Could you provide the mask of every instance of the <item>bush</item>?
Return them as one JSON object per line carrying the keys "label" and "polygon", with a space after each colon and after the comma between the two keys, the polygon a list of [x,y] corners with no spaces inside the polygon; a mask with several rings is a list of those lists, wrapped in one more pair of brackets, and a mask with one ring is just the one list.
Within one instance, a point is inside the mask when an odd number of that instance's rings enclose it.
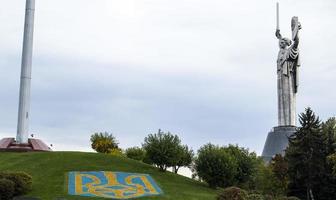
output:
{"label": "bush", "polygon": [[232,186],[235,182],[234,178],[237,173],[237,163],[235,159],[231,154],[227,152],[224,148],[210,144],[202,146],[198,151],[198,155],[193,166],[197,176],[202,180],[208,183],[210,187],[214,188],[219,187],[225,187]]}
{"label": "bush", "polygon": [[112,149],[111,149],[109,153],[111,155],[121,157],[125,157],[124,152],[123,154],[122,149],[116,148]]}
{"label": "bush", "polygon": [[93,136],[92,134],[90,139],[91,143],[91,147],[96,151],[99,153],[109,153],[113,150],[111,149],[116,149],[118,148],[118,144],[114,136],[113,135],[106,132],[102,133],[102,132],[98,133],[94,133]]}
{"label": "bush", "polygon": [[12,199],[12,198],[14,195],[14,191],[15,183],[12,181],[7,179],[1,178],[0,181],[0,200],[8,200]]}
{"label": "bush", "polygon": [[229,188],[225,188],[217,197],[217,200],[248,200],[248,196],[246,191],[241,189],[237,187],[227,187]]}
{"label": "bush", "polygon": [[260,194],[249,194],[247,200],[265,200],[264,196]]}
{"label": "bush", "polygon": [[143,161],[145,157],[145,152],[142,148],[136,147],[133,147],[126,149],[126,155],[128,158],[140,161]]}
{"label": "bush", "polygon": [[21,195],[28,193],[32,188],[32,177],[28,174],[24,172],[1,172],[0,175],[0,179],[6,179],[12,181],[14,184],[14,196]]}

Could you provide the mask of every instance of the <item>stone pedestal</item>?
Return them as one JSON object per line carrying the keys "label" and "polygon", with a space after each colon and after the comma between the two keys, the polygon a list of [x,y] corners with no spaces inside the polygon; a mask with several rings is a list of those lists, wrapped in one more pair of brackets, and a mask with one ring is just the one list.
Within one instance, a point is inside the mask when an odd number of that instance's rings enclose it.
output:
{"label": "stone pedestal", "polygon": [[279,127],[274,127],[268,134],[264,147],[262,154],[262,158],[267,162],[269,162],[272,158],[274,156],[277,154],[282,154],[283,156],[288,145],[288,137],[293,134],[296,130],[296,126],[277,126]]}
{"label": "stone pedestal", "polygon": [[1,151],[20,152],[41,151],[52,151],[44,142],[38,139],[28,139],[28,143],[26,144],[20,144],[16,143],[14,138],[5,138],[0,140],[0,153]]}

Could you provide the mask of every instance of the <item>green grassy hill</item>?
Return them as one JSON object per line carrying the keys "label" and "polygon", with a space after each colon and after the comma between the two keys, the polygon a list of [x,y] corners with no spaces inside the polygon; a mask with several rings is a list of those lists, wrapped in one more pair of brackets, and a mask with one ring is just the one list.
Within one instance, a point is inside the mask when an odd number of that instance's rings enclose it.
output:
{"label": "green grassy hill", "polygon": [[0,171],[4,170],[19,171],[24,171],[33,176],[33,191],[28,196],[38,197],[44,200],[53,200],[57,198],[73,199],[104,199],[102,198],[89,198],[67,195],[67,189],[66,174],[70,171],[110,171],[129,172],[150,174],[163,191],[165,193],[161,196],[146,197],[138,199],[163,199],[186,200],[200,200],[215,199],[216,194],[216,190],[210,189],[206,185],[188,178],[168,172],[163,173],[158,171],[158,169],[146,164],[136,161],[130,159],[117,157],[103,154],[75,152],[61,152],[39,153],[6,153],[0,152]]}

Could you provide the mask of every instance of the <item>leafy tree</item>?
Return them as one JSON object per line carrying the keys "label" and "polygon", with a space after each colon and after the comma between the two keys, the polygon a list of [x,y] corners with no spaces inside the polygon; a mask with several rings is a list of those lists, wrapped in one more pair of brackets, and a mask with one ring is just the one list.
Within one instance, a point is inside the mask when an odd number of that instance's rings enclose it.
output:
{"label": "leafy tree", "polygon": [[198,177],[202,180],[208,183],[210,187],[214,188],[219,187],[226,187],[234,185],[234,179],[238,172],[237,169],[238,165],[236,159],[227,151],[223,148],[212,144],[207,144],[203,146],[198,150],[198,155],[195,161],[194,165],[194,169]]}
{"label": "leafy tree", "polygon": [[186,145],[180,145],[179,148],[178,155],[177,153],[178,159],[177,157],[176,163],[174,163],[173,169],[174,173],[176,173],[177,174],[180,167],[189,167],[191,164],[193,160],[194,154],[192,149],[188,149],[190,148]]}
{"label": "leafy tree", "polygon": [[304,113],[299,114],[299,121],[301,125],[298,129],[289,139],[289,146],[286,151],[286,158],[288,161],[289,187],[289,194],[304,199],[321,199],[321,181],[324,177],[326,157],[325,138],[322,132],[320,120],[310,108],[307,108]]}
{"label": "leafy tree", "polygon": [[274,199],[279,196],[283,196],[283,190],[281,189],[281,185],[272,170],[272,167],[269,165],[264,165],[263,161],[259,163],[257,172],[254,176],[254,188],[250,188],[261,193],[265,195],[270,198],[264,198],[267,199]]}
{"label": "leafy tree", "polygon": [[255,173],[257,168],[256,165],[257,156],[254,152],[250,153],[248,149],[243,148],[236,145],[230,145],[227,147],[223,147],[236,161],[238,166],[237,167],[237,173],[234,178],[237,185],[241,187],[246,188],[246,184],[249,182],[252,177],[253,173]]}
{"label": "leafy tree", "polygon": [[288,185],[288,163],[285,159],[281,154],[277,154],[271,161],[270,166],[275,178],[276,178],[280,189],[282,194],[285,195],[287,191]]}
{"label": "leafy tree", "polygon": [[126,150],[125,152],[127,157],[135,160],[142,161],[144,160],[145,156],[145,152],[142,148],[136,147],[132,147],[127,149]]}
{"label": "leafy tree", "polygon": [[143,148],[146,152],[147,158],[148,161],[158,166],[160,170],[161,171],[165,171],[169,167],[175,166],[176,163],[179,158],[179,149],[181,142],[177,135],[173,135],[170,133],[163,133],[160,129],[157,134],[151,134],[146,137],[144,141]]}
{"label": "leafy tree", "polygon": [[106,132],[103,133],[101,132],[97,133],[94,133],[91,137],[90,142],[91,140],[91,147],[96,151],[100,153],[109,153],[114,149],[118,149],[118,144],[114,136],[113,135]]}

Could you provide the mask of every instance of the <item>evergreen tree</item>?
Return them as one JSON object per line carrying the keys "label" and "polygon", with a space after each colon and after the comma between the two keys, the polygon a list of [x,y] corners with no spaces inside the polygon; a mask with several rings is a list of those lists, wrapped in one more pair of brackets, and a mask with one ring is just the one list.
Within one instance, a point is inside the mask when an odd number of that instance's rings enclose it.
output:
{"label": "evergreen tree", "polygon": [[323,133],[324,134],[326,138],[327,149],[327,154],[330,155],[336,152],[336,118],[334,117],[330,117],[326,122],[322,123],[322,127]]}
{"label": "evergreen tree", "polygon": [[[323,195],[322,199],[336,199],[336,177],[333,173],[334,166],[327,157],[326,162],[326,166],[325,177],[321,185],[323,186],[322,189],[321,194]],[[322,129],[324,136],[326,139],[326,153],[329,158],[333,156],[330,155],[335,155],[336,149],[336,121],[335,117],[331,117],[333,118],[329,118],[326,122],[322,123]]]}
{"label": "evergreen tree", "polygon": [[289,194],[295,196],[308,200],[312,199],[322,199],[322,184],[325,177],[326,149],[326,140],[322,132],[322,126],[320,120],[310,108],[307,108],[304,113],[299,114],[299,121],[301,125],[293,135],[289,137],[289,146],[286,151],[286,158],[288,161],[289,187]]}

